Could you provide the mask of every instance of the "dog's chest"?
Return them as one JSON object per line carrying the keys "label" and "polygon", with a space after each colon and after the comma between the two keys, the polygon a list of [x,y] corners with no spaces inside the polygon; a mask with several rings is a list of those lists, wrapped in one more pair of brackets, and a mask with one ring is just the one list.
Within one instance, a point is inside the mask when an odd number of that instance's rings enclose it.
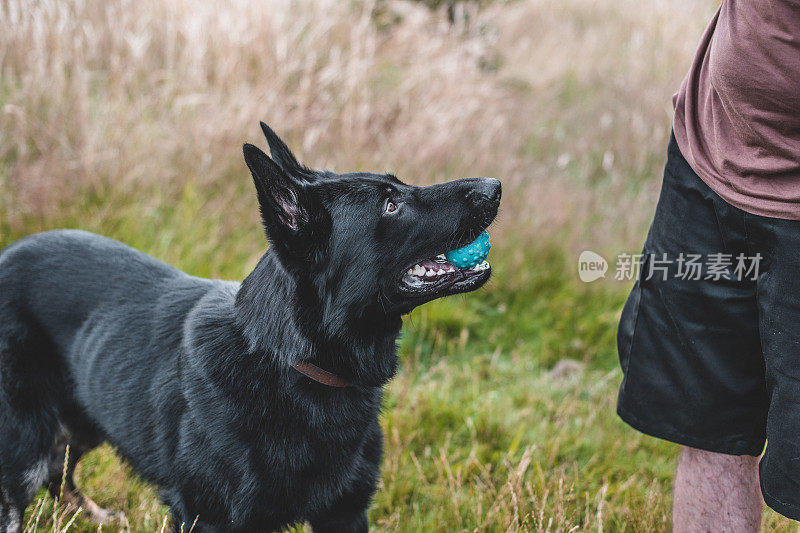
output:
{"label": "dog's chest", "polygon": [[268,451],[262,450],[259,458],[252,462],[252,468],[242,472],[236,488],[236,497],[229,499],[233,505],[229,511],[232,516],[251,516],[251,522],[260,524],[287,523],[307,519],[330,507],[355,487],[374,486],[379,466],[376,460],[381,451],[372,449],[371,439],[363,437],[358,440],[332,442],[315,439],[275,446]]}
{"label": "dog's chest", "polygon": [[[255,530],[307,519],[329,508],[355,490],[371,492],[377,482],[382,442],[379,426],[376,419],[362,428],[355,424],[345,428],[335,425],[315,429],[298,427],[293,432],[265,431],[261,439],[235,439],[235,444],[228,439],[225,447],[219,449],[209,463],[215,465],[209,480],[220,480],[212,488],[215,502],[228,502],[225,512],[229,516],[242,520]],[[196,502],[201,505],[212,502]]]}

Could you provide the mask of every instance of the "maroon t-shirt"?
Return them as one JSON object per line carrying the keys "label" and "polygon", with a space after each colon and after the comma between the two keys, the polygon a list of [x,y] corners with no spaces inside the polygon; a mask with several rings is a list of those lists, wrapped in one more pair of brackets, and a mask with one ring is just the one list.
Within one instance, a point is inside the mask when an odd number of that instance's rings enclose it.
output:
{"label": "maroon t-shirt", "polygon": [[718,194],[731,204],[752,213],[771,217],[800,220],[800,0],[724,0],[703,36],[691,68],[674,99],[674,133],[682,153],[696,173]]}

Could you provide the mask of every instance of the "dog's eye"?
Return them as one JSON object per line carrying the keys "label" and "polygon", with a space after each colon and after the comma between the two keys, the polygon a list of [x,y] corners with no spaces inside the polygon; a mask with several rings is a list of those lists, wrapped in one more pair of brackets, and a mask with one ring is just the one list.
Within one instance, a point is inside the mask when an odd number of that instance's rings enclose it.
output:
{"label": "dog's eye", "polygon": [[385,213],[391,213],[396,212],[397,208],[396,204],[389,200],[389,201],[386,202],[385,209]]}

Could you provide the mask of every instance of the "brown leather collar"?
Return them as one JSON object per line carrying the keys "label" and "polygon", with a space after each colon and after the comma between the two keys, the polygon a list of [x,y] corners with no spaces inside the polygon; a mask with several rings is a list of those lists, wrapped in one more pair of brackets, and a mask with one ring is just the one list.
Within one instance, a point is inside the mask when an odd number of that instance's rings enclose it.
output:
{"label": "brown leather collar", "polygon": [[350,387],[352,384],[337,375],[322,369],[312,363],[306,362],[297,362],[292,365],[293,368],[311,379],[317,382],[328,386],[342,388]]}

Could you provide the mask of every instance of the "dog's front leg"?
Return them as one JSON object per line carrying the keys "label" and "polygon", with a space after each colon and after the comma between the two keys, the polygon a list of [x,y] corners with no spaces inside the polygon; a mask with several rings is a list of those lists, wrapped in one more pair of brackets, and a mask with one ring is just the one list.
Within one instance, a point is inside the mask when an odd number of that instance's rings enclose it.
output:
{"label": "dog's front leg", "polygon": [[340,532],[345,533],[360,533],[367,532],[369,528],[366,512],[376,490],[380,473],[379,466],[381,461],[383,436],[376,420],[362,451],[361,461],[357,468],[358,475],[349,489],[334,501],[332,505],[311,518],[310,522],[314,533]]}
{"label": "dog's front leg", "polygon": [[371,448],[372,455],[360,466],[361,475],[346,492],[338,498],[327,508],[321,511],[309,520],[314,533],[363,533],[369,530],[367,515],[367,510],[377,487],[379,472],[378,463],[371,462],[380,459],[380,446]]}
{"label": "dog's front leg", "polygon": [[322,510],[309,520],[314,533],[340,532],[345,533],[363,533],[369,530],[366,512],[377,487],[380,474],[380,465],[383,452],[383,434],[376,418],[367,431],[367,435],[361,453],[360,459],[356,465],[356,475],[350,487],[342,494],[326,509]]}

